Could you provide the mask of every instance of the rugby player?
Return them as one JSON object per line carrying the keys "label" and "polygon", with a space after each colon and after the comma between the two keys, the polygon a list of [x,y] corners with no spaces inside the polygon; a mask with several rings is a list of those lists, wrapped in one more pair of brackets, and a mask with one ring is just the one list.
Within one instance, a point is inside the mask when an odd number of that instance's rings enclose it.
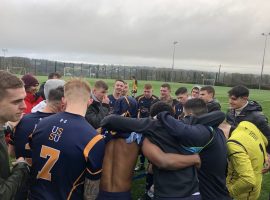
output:
{"label": "rugby player", "polygon": [[120,80],[115,80],[113,93],[109,95],[108,96],[108,97],[110,101],[109,100],[110,112],[108,113],[112,114],[113,112],[113,108],[116,100],[122,96],[123,91],[125,82],[124,81],[119,79]]}
{"label": "rugby player", "polygon": [[64,102],[66,106],[65,112],[61,112],[43,119],[37,126],[33,134],[30,142],[30,146],[32,151],[32,175],[33,183],[30,189],[29,199],[83,199],[84,183],[85,177],[91,180],[87,185],[86,191],[88,199],[95,199],[98,191],[104,153],[105,144],[102,136],[98,134],[96,130],[85,120],[85,115],[87,108],[92,101],[90,98],[90,89],[89,84],[82,80],[78,79],[72,79],[65,84],[64,89]]}

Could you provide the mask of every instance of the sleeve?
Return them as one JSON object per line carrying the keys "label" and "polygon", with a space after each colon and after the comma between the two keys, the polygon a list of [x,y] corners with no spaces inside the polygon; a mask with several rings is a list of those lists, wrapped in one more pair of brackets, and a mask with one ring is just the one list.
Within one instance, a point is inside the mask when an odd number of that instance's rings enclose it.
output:
{"label": "sleeve", "polygon": [[197,121],[196,124],[201,124],[209,126],[216,127],[220,125],[225,119],[225,114],[223,112],[219,111],[212,111],[212,112],[201,115],[197,117],[196,116]]}
{"label": "sleeve", "polygon": [[228,184],[227,186],[231,196],[237,196],[243,193],[247,193],[247,192],[252,190],[256,183],[256,179],[252,166],[251,162],[248,155],[243,147],[235,143],[228,141],[227,145],[228,147],[228,158],[235,172],[238,174],[239,178],[232,184]]}
{"label": "sleeve", "polygon": [[87,162],[87,170],[86,177],[91,180],[95,180],[100,179],[101,175],[103,159],[105,151],[105,143],[103,137],[100,135],[96,135],[87,145],[84,150],[84,155]]}
{"label": "sleeve", "polygon": [[191,147],[202,147],[206,145],[210,140],[212,137],[211,131],[203,125],[197,124],[198,125],[193,125],[185,124],[185,123],[174,118],[166,112],[163,112],[157,115],[158,118],[166,128],[168,133],[172,136],[178,139],[183,145]]}
{"label": "sleeve", "polygon": [[28,178],[29,172],[28,167],[26,163],[19,163],[13,167],[11,175],[6,179],[4,179],[0,178],[0,199],[13,199],[13,198],[20,187],[24,184],[25,184]]}
{"label": "sleeve", "polygon": [[25,157],[25,155],[23,155],[23,150],[25,150],[20,147],[23,146],[25,145],[22,145],[22,142],[19,138],[18,140],[18,135],[24,134],[23,132],[22,134],[23,128],[22,124],[25,124],[21,121],[17,126],[13,135],[13,144],[15,147],[15,154],[16,158],[21,157]]}
{"label": "sleeve", "polygon": [[143,133],[147,130],[150,129],[154,122],[151,119],[147,118],[136,119],[132,118],[126,118],[122,116],[116,115],[111,115],[106,117],[102,120],[101,125],[102,127],[107,129],[119,132],[132,132]]}
{"label": "sleeve", "polygon": [[99,111],[94,109],[94,108],[91,107],[91,104],[87,110],[85,117],[89,124],[90,124],[96,129],[100,127],[100,123],[103,118],[109,113],[107,112],[105,112],[105,107],[103,111],[102,105],[99,109]]}

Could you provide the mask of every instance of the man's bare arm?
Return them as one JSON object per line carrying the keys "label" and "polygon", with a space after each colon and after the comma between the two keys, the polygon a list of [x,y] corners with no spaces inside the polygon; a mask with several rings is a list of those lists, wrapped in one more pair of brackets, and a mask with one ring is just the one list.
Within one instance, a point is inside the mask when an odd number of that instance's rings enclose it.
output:
{"label": "man's bare arm", "polygon": [[152,143],[146,138],[145,138],[143,142],[142,150],[144,155],[157,167],[169,170],[175,170],[180,169],[194,165],[198,167],[200,166],[200,159],[199,155],[196,154],[192,155],[185,155],[170,153],[164,153],[159,147]]}
{"label": "man's bare arm", "polygon": [[94,200],[96,199],[99,192],[99,188],[100,180],[95,180],[85,179],[84,190],[84,200]]}

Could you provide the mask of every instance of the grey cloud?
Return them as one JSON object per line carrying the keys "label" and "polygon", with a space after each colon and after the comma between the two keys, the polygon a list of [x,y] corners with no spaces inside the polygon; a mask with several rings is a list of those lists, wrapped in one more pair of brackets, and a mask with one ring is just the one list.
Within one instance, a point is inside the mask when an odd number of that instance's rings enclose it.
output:
{"label": "grey cloud", "polygon": [[[219,63],[228,66],[228,71],[238,67],[239,71],[259,72],[256,68],[260,69],[264,42],[264,37],[260,36],[261,32],[270,31],[269,14],[270,4],[269,0],[260,0],[256,1],[248,0],[198,0],[194,1],[186,0],[153,0],[149,1],[137,0],[99,0],[55,1],[51,0],[45,1],[23,0],[2,0],[0,10],[0,25],[1,29],[0,46],[10,49],[9,54],[15,54],[59,58],[57,60],[76,60],[86,62],[94,62],[139,65],[162,66],[171,67],[173,41],[179,41],[176,47],[175,60],[175,66],[180,68],[187,66],[201,66],[207,69],[212,66],[215,71]],[[270,74],[270,46],[268,46],[265,62],[265,72]]]}

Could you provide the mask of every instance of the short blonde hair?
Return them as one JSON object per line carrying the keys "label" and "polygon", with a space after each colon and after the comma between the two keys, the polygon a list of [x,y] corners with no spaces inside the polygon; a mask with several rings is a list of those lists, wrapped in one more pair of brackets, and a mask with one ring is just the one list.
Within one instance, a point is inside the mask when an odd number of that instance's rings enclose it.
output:
{"label": "short blonde hair", "polygon": [[73,101],[78,101],[82,102],[80,100],[88,102],[87,101],[89,100],[91,91],[89,83],[82,79],[76,78],[74,78],[70,80],[64,85],[64,94],[65,98],[66,98]]}

